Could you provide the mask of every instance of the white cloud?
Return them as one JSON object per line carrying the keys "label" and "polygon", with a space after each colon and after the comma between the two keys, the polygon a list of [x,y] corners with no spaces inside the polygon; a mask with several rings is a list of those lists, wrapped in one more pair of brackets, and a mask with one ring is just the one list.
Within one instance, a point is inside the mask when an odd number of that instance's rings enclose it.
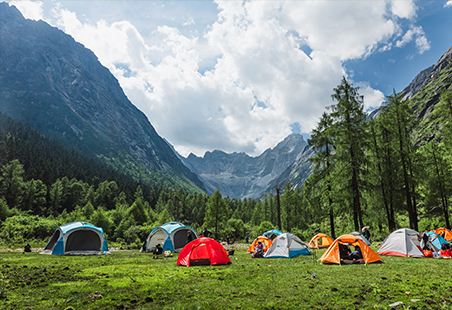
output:
{"label": "white cloud", "polygon": [[444,6],[447,7],[452,7],[452,0],[447,0],[447,1]]}
{"label": "white cloud", "polygon": [[385,95],[379,90],[374,89],[370,86],[367,84],[358,84],[360,93],[360,94],[364,96],[364,110],[367,111],[371,111],[381,106],[385,99]]}
{"label": "white cloud", "polygon": [[[201,35],[188,36],[175,28],[163,25],[144,35],[129,21],[107,22],[101,19],[93,23],[82,22],[79,16],[61,6],[55,7],[48,21],[71,35],[94,52],[102,63],[112,71],[133,103],[145,113],[162,136],[168,139],[183,155],[191,151],[200,154],[207,150],[244,151],[255,154],[273,146],[291,132],[291,124],[299,122],[302,132],[308,132],[313,128],[325,107],[331,104],[331,92],[345,73],[343,61],[362,58],[375,51],[404,45],[413,39],[421,52],[429,47],[421,27],[412,26],[396,44],[392,44],[402,34],[400,21],[414,19],[416,9],[412,1],[388,1],[242,1],[218,1],[218,19]],[[381,92],[365,84],[361,89],[365,97],[366,108],[376,107],[383,97]],[[187,24],[197,23],[196,19],[187,19]]]}
{"label": "white cloud", "polygon": [[13,5],[19,9],[24,17],[30,19],[34,20],[38,20],[43,19],[43,4],[41,1],[21,0],[14,0],[12,1],[8,1],[9,5]]}
{"label": "white cloud", "polygon": [[401,18],[413,19],[416,15],[416,6],[413,0],[393,0],[391,4],[391,9],[393,14]]}
{"label": "white cloud", "polygon": [[430,44],[427,38],[426,37],[422,27],[418,26],[411,26],[402,37],[398,40],[395,43],[397,47],[402,47],[414,40],[420,54],[421,54],[430,49]]}

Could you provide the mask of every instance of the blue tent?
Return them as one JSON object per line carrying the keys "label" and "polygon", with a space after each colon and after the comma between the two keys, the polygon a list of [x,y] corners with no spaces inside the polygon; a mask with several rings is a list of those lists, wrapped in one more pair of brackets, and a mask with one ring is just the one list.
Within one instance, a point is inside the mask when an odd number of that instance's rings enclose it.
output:
{"label": "blue tent", "polygon": [[107,241],[105,238],[103,229],[95,226],[89,223],[81,222],[74,222],[62,226],[55,230],[51,238],[44,249],[43,254],[64,255],[78,255],[101,254],[108,252],[108,246]]}
{"label": "blue tent", "polygon": [[158,244],[162,245],[164,251],[178,252],[190,241],[189,239],[193,240],[197,238],[197,235],[195,231],[192,227],[184,225],[178,222],[170,222],[154,228],[147,237],[146,242],[145,251],[152,251],[156,246]]}
{"label": "blue tent", "polygon": [[[449,244],[443,237],[433,232],[426,232],[426,233],[429,237],[429,241],[433,246],[437,252],[438,251],[441,250],[442,246],[445,244]],[[423,243],[424,242],[421,242],[421,246],[424,246]]]}
{"label": "blue tent", "polygon": [[263,237],[264,236],[268,238],[272,239],[284,233],[277,229],[273,229],[268,231],[267,231],[263,233]]}

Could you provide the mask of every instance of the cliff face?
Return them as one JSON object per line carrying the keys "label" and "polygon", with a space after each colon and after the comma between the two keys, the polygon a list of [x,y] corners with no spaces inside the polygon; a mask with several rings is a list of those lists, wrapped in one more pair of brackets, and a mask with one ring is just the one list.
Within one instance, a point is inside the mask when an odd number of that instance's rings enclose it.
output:
{"label": "cliff face", "polygon": [[173,152],[171,148],[157,133],[144,114],[129,101],[114,76],[106,68],[102,66],[94,54],[67,34],[41,21],[37,22],[25,19],[16,8],[0,2],[0,111],[42,133],[82,152],[87,155],[98,157],[125,169],[147,170],[167,173],[198,185],[202,186],[197,176],[190,171]]}

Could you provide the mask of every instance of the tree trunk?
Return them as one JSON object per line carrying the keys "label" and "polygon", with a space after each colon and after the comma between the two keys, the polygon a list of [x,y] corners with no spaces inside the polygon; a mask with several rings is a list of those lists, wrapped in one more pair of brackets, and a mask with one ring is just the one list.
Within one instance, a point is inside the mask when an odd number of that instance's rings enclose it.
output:
{"label": "tree trunk", "polygon": [[329,212],[330,228],[331,238],[336,239],[335,233],[334,216],[333,203],[331,195],[332,189],[331,185],[331,181],[329,177],[330,167],[329,154],[329,145],[327,142],[326,147],[326,155],[327,153],[326,163],[328,175],[328,184],[327,186],[328,194]]}
{"label": "tree trunk", "polygon": [[280,197],[280,190],[278,186],[276,188],[276,199],[277,217],[277,221],[278,229],[281,230],[282,230],[281,218],[281,214]]}
{"label": "tree trunk", "polygon": [[392,221],[388,203],[386,195],[386,192],[383,179],[383,174],[381,164],[381,159],[379,155],[379,151],[374,127],[372,124],[371,128],[373,140],[375,155],[376,153],[377,164],[377,168],[379,176],[380,183],[380,187],[383,203],[387,218],[389,231],[391,232],[395,229],[393,225],[393,221]]}
{"label": "tree trunk", "polygon": [[394,231],[397,227],[397,224],[395,219],[394,204],[394,190],[395,192],[394,184],[393,167],[392,163],[390,146],[390,142],[388,134],[388,130],[385,128],[383,128],[383,135],[385,142],[386,146],[385,151],[385,164],[387,173],[386,177],[387,177],[389,183],[388,187],[389,201],[389,209],[390,217]]}
{"label": "tree trunk", "polygon": [[404,184],[407,208],[410,224],[410,228],[416,230],[416,221],[414,217],[413,210],[411,192],[407,165],[405,159],[404,145],[402,128],[398,103],[397,104],[396,109],[397,119],[399,147],[400,154],[403,172]]}
{"label": "tree trunk", "polygon": [[435,169],[437,176],[437,177],[439,184],[439,191],[440,193],[443,212],[444,215],[446,228],[450,229],[450,224],[449,220],[448,207],[447,198],[445,194],[444,186],[443,182],[443,178],[440,171],[438,163],[438,160],[436,156],[436,150],[432,150],[432,156],[434,161]]}

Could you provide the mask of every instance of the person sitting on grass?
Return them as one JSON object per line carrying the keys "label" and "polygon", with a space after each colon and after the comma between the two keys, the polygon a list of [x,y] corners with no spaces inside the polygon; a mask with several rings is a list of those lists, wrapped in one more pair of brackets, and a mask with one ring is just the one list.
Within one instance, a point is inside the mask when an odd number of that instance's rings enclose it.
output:
{"label": "person sitting on grass", "polygon": [[27,243],[24,248],[24,253],[28,253],[32,252],[32,249],[30,244],[28,243]]}
{"label": "person sitting on grass", "polygon": [[362,252],[359,246],[357,244],[355,247],[355,251],[350,253],[350,259],[354,260],[358,260],[363,259],[363,257]]}
{"label": "person sitting on grass", "polygon": [[259,241],[255,248],[254,253],[252,255],[253,258],[263,258],[264,254],[264,247],[263,243]]}
{"label": "person sitting on grass", "polygon": [[343,259],[349,259],[350,257],[351,252],[350,249],[347,244],[343,244],[339,243],[339,248],[340,258]]}
{"label": "person sitting on grass", "polygon": [[152,253],[153,251],[153,258],[155,259],[159,258],[160,257],[158,256],[163,254],[163,249],[161,245],[162,244],[157,244],[153,250]]}

